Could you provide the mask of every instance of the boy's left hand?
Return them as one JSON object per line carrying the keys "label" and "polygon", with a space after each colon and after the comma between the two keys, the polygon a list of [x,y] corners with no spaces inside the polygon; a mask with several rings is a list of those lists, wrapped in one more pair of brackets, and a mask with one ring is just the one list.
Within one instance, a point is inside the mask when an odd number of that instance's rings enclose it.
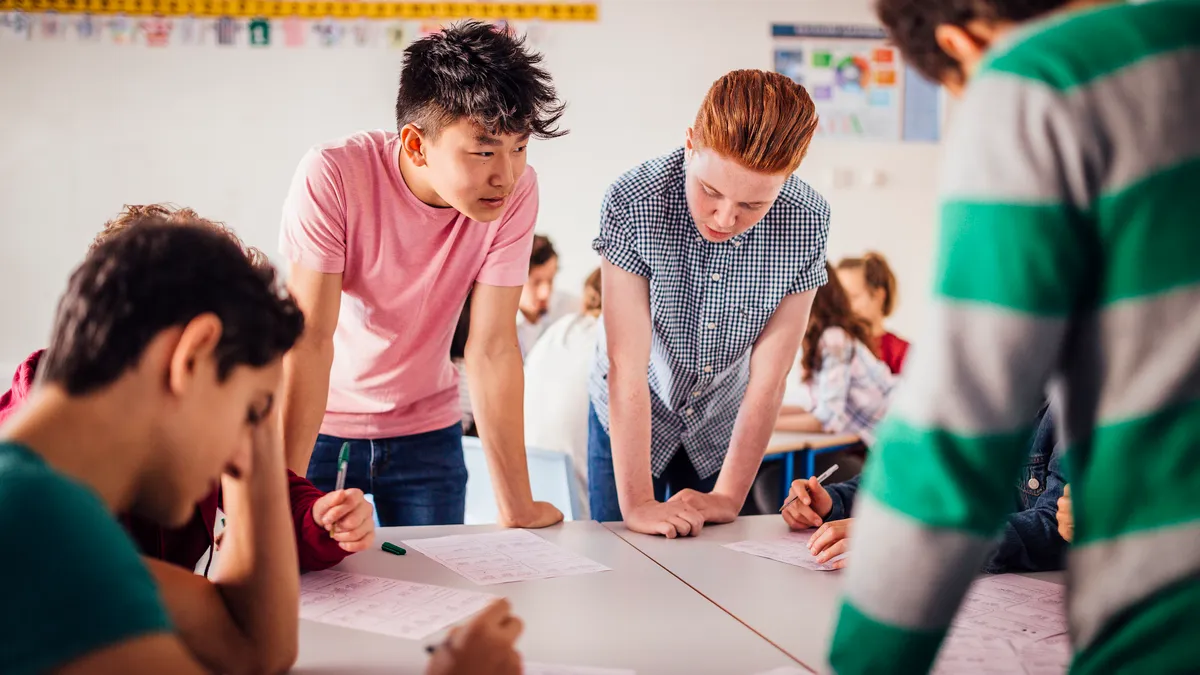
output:
{"label": "boy's left hand", "polygon": [[373,508],[359,489],[346,489],[329,493],[320,498],[312,507],[312,514],[315,522],[326,530],[342,549],[353,554],[371,547],[374,537],[374,525]]}
{"label": "boy's left hand", "polygon": [[[827,522],[821,525],[811,537],[808,545],[810,552],[820,564],[829,563],[833,558],[848,553],[848,541],[853,518]],[[844,557],[831,563],[833,569],[841,569],[845,567],[847,561]]]}
{"label": "boy's left hand", "polygon": [[706,523],[712,523],[716,524],[733,522],[737,518],[741,507],[732,498],[716,492],[704,493],[693,490],[689,488],[676,493],[669,498],[668,502],[675,502],[680,501],[697,510],[703,515]]}

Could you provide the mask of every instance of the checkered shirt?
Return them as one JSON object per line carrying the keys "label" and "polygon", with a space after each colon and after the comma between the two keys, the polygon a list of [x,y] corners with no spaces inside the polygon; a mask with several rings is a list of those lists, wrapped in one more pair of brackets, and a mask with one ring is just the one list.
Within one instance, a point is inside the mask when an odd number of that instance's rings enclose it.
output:
{"label": "checkered shirt", "polygon": [[[609,189],[603,202],[600,232],[592,247],[612,264],[649,280],[653,337],[648,377],[651,394],[651,465],[653,476],[660,476],[678,449],[683,448],[701,479],[718,472],[727,451],[736,417],[748,385],[751,348],[784,296],[814,289],[826,283],[825,256],[829,219],[829,206],[817,192],[794,176],[788,177],[775,204],[756,226],[726,242],[712,243],[701,238],[686,203],[683,148],[645,163],[621,176]],[[608,358],[602,324],[588,392],[602,425],[608,430]]]}

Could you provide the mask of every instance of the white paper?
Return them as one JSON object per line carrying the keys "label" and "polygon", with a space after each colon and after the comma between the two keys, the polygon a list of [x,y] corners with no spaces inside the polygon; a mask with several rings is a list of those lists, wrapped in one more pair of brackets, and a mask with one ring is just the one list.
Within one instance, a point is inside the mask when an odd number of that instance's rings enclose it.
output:
{"label": "white paper", "polygon": [[523,530],[506,531],[469,535],[454,535],[428,539],[406,540],[404,544],[479,585],[489,585],[608,571],[610,568],[554,544],[531,532]]}
{"label": "white paper", "polygon": [[935,675],[972,675],[979,672],[988,675],[1061,675],[1066,672],[1071,658],[1065,614],[1065,589],[1059,585],[1015,575],[998,575],[981,578],[971,586],[945,640],[934,669]]}
{"label": "white paper", "polygon": [[758,675],[812,675],[812,671],[806,670],[801,668],[790,666],[785,666],[761,673]]}
{"label": "white paper", "polygon": [[301,577],[300,618],[318,622],[414,640],[424,639],[475,614],[497,599],[495,595],[384,578],[329,571],[310,572]]}
{"label": "white paper", "polygon": [[531,663],[526,662],[523,666],[523,675],[636,675],[635,671],[627,670],[547,664]]}
{"label": "white paper", "polygon": [[727,544],[723,547],[739,552],[769,559],[815,571],[830,571],[834,569],[832,563],[842,558],[845,554],[835,557],[826,563],[819,563],[807,548],[809,540],[816,530],[809,529],[803,531],[791,532],[781,537],[767,540],[751,540]]}

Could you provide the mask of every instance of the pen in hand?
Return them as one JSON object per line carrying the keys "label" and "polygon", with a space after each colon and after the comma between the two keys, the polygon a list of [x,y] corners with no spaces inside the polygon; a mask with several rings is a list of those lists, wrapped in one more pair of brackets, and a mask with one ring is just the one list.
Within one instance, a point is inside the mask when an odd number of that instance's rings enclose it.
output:
{"label": "pen in hand", "polygon": [[[839,464],[833,464],[817,478],[818,484],[821,484],[836,472],[839,468]],[[785,503],[779,510],[780,514],[797,499],[799,499],[799,494]]]}

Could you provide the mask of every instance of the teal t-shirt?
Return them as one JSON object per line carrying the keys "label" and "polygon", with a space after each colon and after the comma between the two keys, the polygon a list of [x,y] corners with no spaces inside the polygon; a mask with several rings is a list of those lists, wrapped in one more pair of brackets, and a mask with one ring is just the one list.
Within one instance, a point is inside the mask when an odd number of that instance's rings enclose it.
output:
{"label": "teal t-shirt", "polygon": [[172,631],[154,581],[129,538],[93,490],[52,470],[42,459],[21,445],[0,442],[0,537],[4,542],[0,556],[0,581],[5,586],[0,605],[0,670],[9,675],[41,673],[71,662],[87,654],[136,637]]}

